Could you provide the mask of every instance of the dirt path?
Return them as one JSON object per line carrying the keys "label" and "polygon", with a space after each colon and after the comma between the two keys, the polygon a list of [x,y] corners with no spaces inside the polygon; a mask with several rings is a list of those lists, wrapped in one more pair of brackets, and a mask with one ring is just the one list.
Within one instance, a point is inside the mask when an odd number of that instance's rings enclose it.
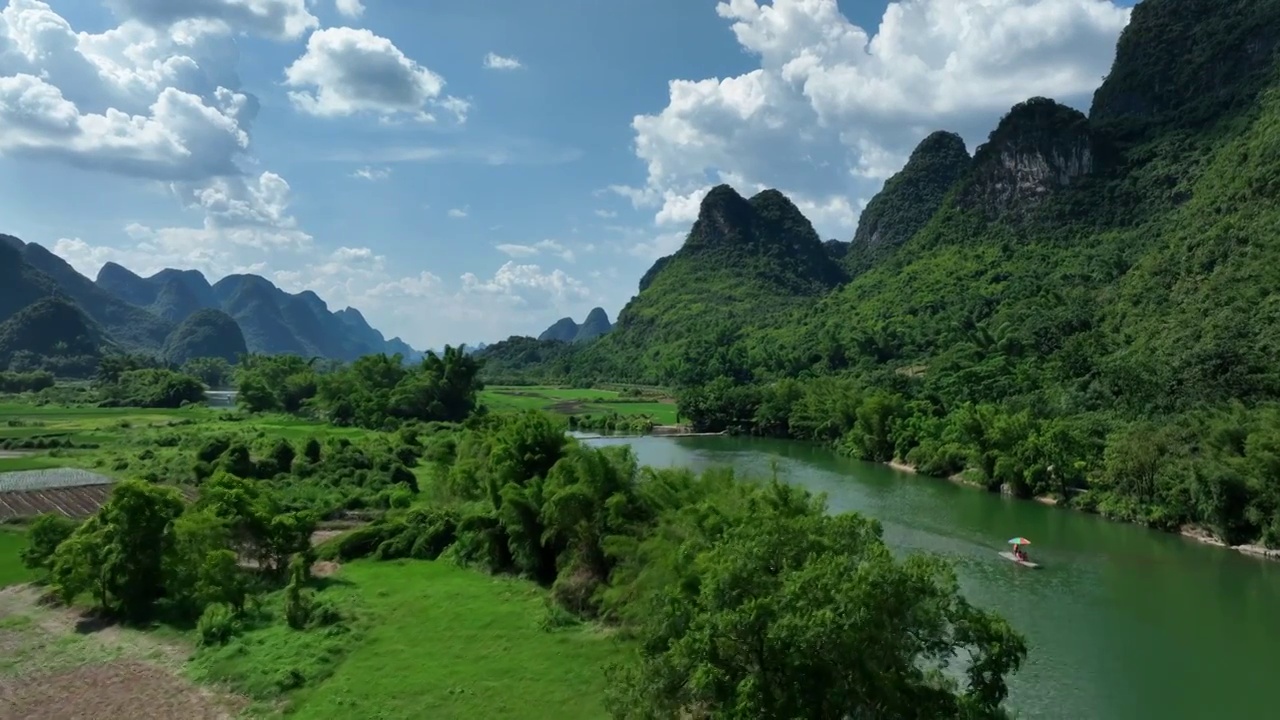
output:
{"label": "dirt path", "polygon": [[29,584],[0,589],[0,718],[123,720],[145,717],[219,720],[234,718],[247,703],[241,698],[195,685],[180,674],[192,651],[190,647],[138,631],[106,624],[71,609],[44,604],[39,590]]}

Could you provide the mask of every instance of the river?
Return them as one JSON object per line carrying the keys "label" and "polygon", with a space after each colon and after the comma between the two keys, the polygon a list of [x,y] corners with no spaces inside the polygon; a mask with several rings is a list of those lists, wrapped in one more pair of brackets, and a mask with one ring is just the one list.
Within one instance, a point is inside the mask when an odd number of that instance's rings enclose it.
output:
{"label": "river", "polygon": [[[641,463],[659,467],[682,466],[697,470],[726,464],[751,477],[768,478],[775,462],[780,479],[826,494],[832,511],[859,511],[882,521],[886,543],[901,552],[922,551],[943,555],[955,565],[967,599],[999,613],[1026,636],[1031,651],[1022,669],[1011,679],[1008,705],[1020,718],[1123,719],[1221,719],[1277,717],[1280,709],[1280,564],[1205,545],[1177,536],[1104,520],[1100,517],[1013,499],[838,456],[822,448],[794,442],[714,437],[658,437],[589,439],[590,444],[631,444]],[[1006,539],[1019,535],[1032,540],[1031,558],[1045,566],[1033,572],[997,557]]]}

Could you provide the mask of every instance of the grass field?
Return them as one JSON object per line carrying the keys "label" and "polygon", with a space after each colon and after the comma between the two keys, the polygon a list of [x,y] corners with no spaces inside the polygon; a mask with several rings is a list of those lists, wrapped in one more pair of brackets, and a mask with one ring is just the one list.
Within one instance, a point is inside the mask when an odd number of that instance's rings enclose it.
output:
{"label": "grass field", "polygon": [[312,436],[357,436],[369,432],[356,428],[341,428],[283,415],[264,415],[246,419],[228,410],[195,406],[178,410],[151,410],[132,408],[117,408],[42,406],[23,404],[0,404],[0,441],[59,443],[69,442],[76,446],[94,445],[98,447],[0,449],[0,472],[71,467],[92,468],[112,475],[112,469],[101,461],[129,448],[146,449],[148,431],[163,430],[178,433],[204,433],[251,428],[273,437],[283,437],[293,441],[303,441]]}
{"label": "grass field", "polygon": [[544,386],[491,386],[482,392],[480,400],[493,411],[543,410],[568,415],[602,414],[611,412],[626,416],[649,415],[655,424],[668,425],[676,423],[676,404],[668,399],[661,401],[654,399],[639,400],[625,397],[617,390],[564,388]]}
{"label": "grass field", "polygon": [[[590,625],[546,631],[539,624],[546,614],[543,591],[527,581],[490,576],[443,562],[401,560],[390,562],[361,561],[343,566],[321,594],[345,610],[354,611],[357,630],[334,643],[321,631],[295,632],[280,624],[249,632],[226,647],[197,656],[192,671],[199,680],[225,683],[262,701],[271,692],[274,679],[292,671],[309,679],[328,674],[293,693],[288,717],[315,720],[362,718],[502,719],[516,718],[568,720],[603,718],[604,664],[621,657],[625,647]],[[345,645],[345,657],[335,654]]]}
{"label": "grass field", "polygon": [[19,529],[10,527],[0,526],[0,588],[11,585],[28,581],[33,578],[32,573],[22,565],[19,554],[26,544],[25,537]]}

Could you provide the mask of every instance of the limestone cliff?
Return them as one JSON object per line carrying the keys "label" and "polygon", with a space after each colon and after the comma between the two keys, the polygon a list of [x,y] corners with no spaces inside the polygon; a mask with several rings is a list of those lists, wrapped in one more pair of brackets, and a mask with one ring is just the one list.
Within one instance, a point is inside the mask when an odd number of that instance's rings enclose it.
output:
{"label": "limestone cliff", "polygon": [[1025,216],[1054,192],[1071,185],[1094,170],[1094,149],[1088,121],[1083,113],[1045,98],[1033,98],[1016,106],[1003,118],[986,143],[979,147],[974,157],[973,168],[960,194],[961,207],[982,211],[988,218]]}

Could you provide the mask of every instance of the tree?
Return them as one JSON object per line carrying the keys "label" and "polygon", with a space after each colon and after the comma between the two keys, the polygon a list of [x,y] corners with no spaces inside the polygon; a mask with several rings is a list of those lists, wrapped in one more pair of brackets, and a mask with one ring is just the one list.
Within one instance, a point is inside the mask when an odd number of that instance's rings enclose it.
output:
{"label": "tree", "polygon": [[198,379],[210,388],[220,388],[225,387],[231,383],[233,376],[233,370],[231,365],[226,359],[219,357],[199,357],[187,361],[182,367],[182,372]]}
{"label": "tree", "polygon": [[238,612],[243,610],[248,587],[248,578],[238,564],[236,553],[231,550],[231,533],[227,522],[208,510],[186,512],[174,522],[171,553],[166,564],[166,594],[188,617],[196,617],[211,603],[225,603]]}
{"label": "tree", "polygon": [[229,534],[229,546],[239,554],[254,560],[267,571],[277,575],[282,573],[290,556],[309,547],[310,536],[315,526],[315,518],[308,512],[285,512],[276,495],[260,482],[220,471],[207,481],[195,506],[198,510],[208,513],[226,523]]}
{"label": "tree", "polygon": [[21,552],[21,559],[25,567],[33,570],[50,571],[57,547],[74,532],[77,526],[76,522],[58,513],[46,513],[37,517],[32,523],[27,533],[27,545]]}
{"label": "tree", "polygon": [[[722,718],[883,717],[908,718],[997,718],[1007,691],[1004,678],[1019,667],[1026,653],[1024,641],[1003,620],[970,606],[960,595],[954,573],[940,560],[916,555],[897,563],[882,541],[878,522],[853,514],[827,516],[823,500],[776,482],[750,494],[741,515],[730,522],[709,522],[697,536],[685,538],[670,557],[672,580],[648,598],[639,635],[641,646],[639,663],[612,668],[609,707],[615,718],[718,717]],[[963,689],[941,673],[957,652],[970,657]]]}
{"label": "tree", "polygon": [[83,592],[93,591],[100,607],[110,612],[117,612],[132,621],[146,619],[164,588],[163,564],[172,547],[171,524],[183,511],[184,501],[176,489],[128,479],[117,484],[108,500],[92,518],[81,525],[58,547],[53,560],[53,583],[62,596],[69,600]]}

